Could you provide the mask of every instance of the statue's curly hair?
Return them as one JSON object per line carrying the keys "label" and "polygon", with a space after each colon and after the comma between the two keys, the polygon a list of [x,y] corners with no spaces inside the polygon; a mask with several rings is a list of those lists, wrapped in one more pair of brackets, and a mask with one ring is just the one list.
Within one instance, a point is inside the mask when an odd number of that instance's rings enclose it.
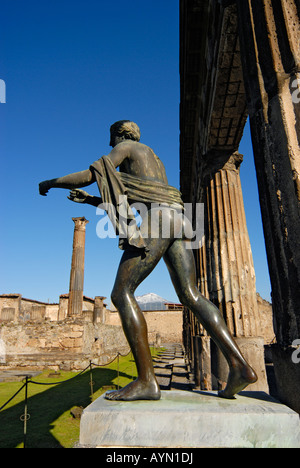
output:
{"label": "statue's curly hair", "polygon": [[110,131],[112,136],[124,136],[126,140],[127,139],[133,140],[138,142],[140,139],[141,133],[140,135],[140,130],[137,124],[129,120],[122,120],[116,122],[110,127]]}

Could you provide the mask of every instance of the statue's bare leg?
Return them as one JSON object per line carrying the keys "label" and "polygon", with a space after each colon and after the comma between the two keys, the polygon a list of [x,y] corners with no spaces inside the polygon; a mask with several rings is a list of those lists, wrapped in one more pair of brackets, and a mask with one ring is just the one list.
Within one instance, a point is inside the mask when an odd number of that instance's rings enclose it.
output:
{"label": "statue's bare leg", "polygon": [[112,294],[112,301],[118,310],[121,320],[124,332],[133,354],[137,368],[138,378],[120,390],[112,391],[106,393],[105,398],[112,400],[124,400],[128,401],[141,399],[146,400],[158,400],[161,395],[160,389],[155,376],[148,340],[147,327],[144,316],[137,303],[134,296],[134,292],[138,286],[151,272],[155,267],[163,255],[170,243],[170,239],[153,239],[148,242],[150,252],[145,256],[141,256],[141,253],[133,250],[126,250],[123,255],[118,271]]}
{"label": "statue's bare leg", "polygon": [[173,242],[164,256],[170,275],[178,296],[181,303],[187,307],[192,311],[223,353],[229,365],[229,375],[226,388],[218,394],[224,398],[232,398],[237,393],[241,391],[247,386],[257,380],[255,372],[245,360],[231,335],[219,310],[214,304],[201,295],[196,286],[196,278],[193,252],[185,248],[185,242],[180,239]]}

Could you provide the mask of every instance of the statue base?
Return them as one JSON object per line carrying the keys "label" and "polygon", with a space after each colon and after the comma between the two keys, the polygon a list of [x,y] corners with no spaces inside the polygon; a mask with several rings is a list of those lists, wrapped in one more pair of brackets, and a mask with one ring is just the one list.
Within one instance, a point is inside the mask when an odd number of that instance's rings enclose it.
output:
{"label": "statue base", "polygon": [[228,400],[218,397],[217,392],[203,391],[190,392],[184,391],[162,391],[162,398],[158,401],[136,401],[132,402],[110,401],[101,396],[84,410],[81,418],[79,446],[95,448],[131,447],[180,448],[231,448],[236,447],[251,448],[300,448],[300,428],[299,415],[291,409],[282,404],[263,392],[242,392],[232,400]]}

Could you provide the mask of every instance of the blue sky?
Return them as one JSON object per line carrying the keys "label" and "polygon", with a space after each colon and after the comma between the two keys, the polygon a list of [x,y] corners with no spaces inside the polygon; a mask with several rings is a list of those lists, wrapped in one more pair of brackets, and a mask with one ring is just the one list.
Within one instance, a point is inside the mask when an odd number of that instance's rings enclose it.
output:
{"label": "blue sky", "polygon": [[[68,292],[72,249],[73,227],[72,217],[85,216],[89,221],[86,231],[85,283],[84,294],[91,297],[101,295],[109,297],[122,253],[118,248],[118,239],[99,239],[95,233],[98,220],[94,207],[78,205],[69,201],[65,190],[51,190],[46,198],[38,195],[38,182],[85,169],[94,161],[109,151],[109,126],[119,119],[132,119],[140,125],[143,142],[151,146],[164,162],[170,184],[179,188],[179,17],[178,0],[125,1],[85,0],[1,0],[2,15],[0,31],[0,78],[6,82],[6,104],[0,104],[0,138],[1,172],[0,203],[2,226],[0,233],[1,260],[0,275],[0,294],[17,292],[26,297],[44,301],[57,302],[60,294]],[[250,134],[247,125],[240,150],[245,155],[241,170],[241,175],[249,233],[252,246],[257,280],[257,289],[264,298],[269,299],[270,287],[259,208]],[[164,264],[162,262],[137,290],[138,295],[154,292],[173,302],[177,299]],[[97,187],[88,187],[91,194],[97,194]]]}

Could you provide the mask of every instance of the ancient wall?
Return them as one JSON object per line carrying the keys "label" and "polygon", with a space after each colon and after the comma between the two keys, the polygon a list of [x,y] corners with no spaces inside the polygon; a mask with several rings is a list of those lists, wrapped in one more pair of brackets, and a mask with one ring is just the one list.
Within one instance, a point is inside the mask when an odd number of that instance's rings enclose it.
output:
{"label": "ancient wall", "polygon": [[[67,317],[68,311],[69,294],[60,295],[59,303],[47,303],[21,297],[23,296],[19,294],[8,294],[0,296],[0,323],[9,321],[22,322],[29,320],[39,320],[44,319],[52,321],[64,320]],[[83,297],[83,311],[94,311],[94,299],[84,296]],[[102,304],[105,308],[106,304]]]}
{"label": "ancient wall", "polygon": [[0,319],[1,321],[6,320],[4,321],[18,320],[18,318],[20,313],[21,301],[21,295],[17,294],[8,294],[10,295],[6,295],[0,296]]}
{"label": "ancient wall", "polygon": [[[102,364],[114,358],[118,352],[125,354],[130,350],[122,328],[118,313],[109,311],[104,303],[104,297],[96,296],[94,300],[83,295],[83,309],[80,316],[68,317],[68,294],[60,295],[59,304],[49,304],[23,298],[18,294],[0,296],[0,313],[1,367],[14,367],[27,366],[37,368],[67,369],[76,370],[85,368],[91,359],[95,364]],[[148,327],[148,333],[149,343],[152,344],[182,341],[182,311],[153,311],[144,312]]]}
{"label": "ancient wall", "polygon": [[260,320],[261,329],[261,333],[264,339],[264,344],[269,345],[274,342],[275,338],[275,334],[273,324],[273,317],[272,304],[263,298],[257,293],[257,298],[258,312]]}
{"label": "ancient wall", "polygon": [[2,352],[1,367],[18,367],[27,366],[40,369],[47,368],[66,370],[79,370],[88,366],[90,359],[96,364],[103,364],[114,358],[118,352],[125,354],[130,350],[121,327],[103,324],[95,324],[82,318],[70,318],[62,322],[51,322],[43,320],[37,322],[15,323],[11,322],[1,325],[1,341],[5,349],[5,359]]}
{"label": "ancient wall", "polygon": [[[68,314],[68,310],[69,296],[68,294],[63,294],[65,295],[60,295],[59,302],[59,312],[57,320],[63,320],[67,318]],[[94,307],[94,299],[83,296],[82,303],[82,311],[93,311]]]}
{"label": "ancient wall", "polygon": [[[149,343],[151,344],[156,342],[159,335],[162,344],[165,343],[178,343],[182,342],[183,320],[183,311],[143,311],[144,316],[148,327],[148,335]],[[119,314],[116,312],[107,312],[106,317],[106,324],[121,325]]]}

